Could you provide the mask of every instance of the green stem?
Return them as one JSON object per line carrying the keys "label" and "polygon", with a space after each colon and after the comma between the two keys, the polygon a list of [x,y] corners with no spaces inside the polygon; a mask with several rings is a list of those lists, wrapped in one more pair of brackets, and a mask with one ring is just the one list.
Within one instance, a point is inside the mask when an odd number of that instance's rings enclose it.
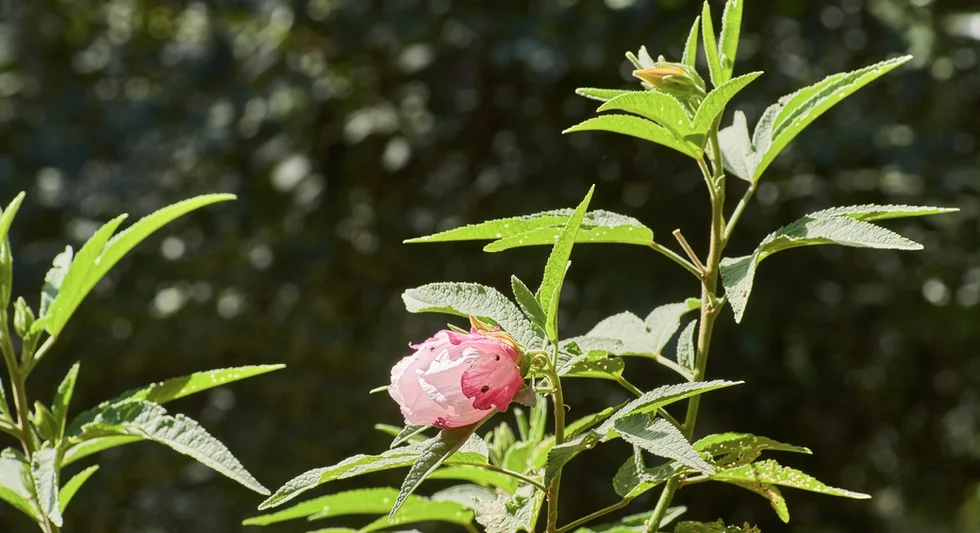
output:
{"label": "green stem", "polygon": [[[703,160],[698,161],[709,189],[712,212],[709,251],[702,280],[701,308],[694,370],[692,374],[692,381],[697,382],[704,380],[707,361],[712,333],[716,318],[720,312],[722,301],[716,295],[721,257],[725,244],[724,200],[725,196],[725,182],[717,136],[716,127],[711,134],[712,175]],[[674,476],[667,481],[651,517],[644,525],[643,533],[650,533],[657,530],[680,484],[680,476]],[[692,440],[700,404],[700,395],[695,395],[689,399],[682,432],[688,440]]]}
{"label": "green stem", "polygon": [[757,188],[757,182],[752,182],[737,205],[725,227],[723,240],[726,244],[730,238],[736,225],[749,202],[753,196]]}
{"label": "green stem", "polygon": [[697,267],[678,254],[656,242],[650,241],[649,246],[654,250],[675,262],[700,280],[701,278],[701,274]]}
{"label": "green stem", "polygon": [[[565,420],[565,409],[561,382],[553,365],[549,379],[553,388],[552,396],[554,405],[555,437],[555,447],[564,442]],[[557,533],[558,503],[561,474],[560,468],[546,491],[548,504],[548,516],[546,533]],[[555,348],[555,361],[557,361],[558,347],[556,343]]]}
{"label": "green stem", "polygon": [[574,529],[597,518],[627,506],[632,501],[631,497],[630,499],[625,499],[587,515],[561,527],[557,531],[557,533],[564,533]]}
{"label": "green stem", "polygon": [[458,466],[471,466],[480,468],[486,470],[495,472],[509,476],[531,485],[544,492],[548,489],[538,481],[517,472],[503,468],[487,463],[483,464],[479,463],[474,463],[462,462],[460,463],[453,463]]}

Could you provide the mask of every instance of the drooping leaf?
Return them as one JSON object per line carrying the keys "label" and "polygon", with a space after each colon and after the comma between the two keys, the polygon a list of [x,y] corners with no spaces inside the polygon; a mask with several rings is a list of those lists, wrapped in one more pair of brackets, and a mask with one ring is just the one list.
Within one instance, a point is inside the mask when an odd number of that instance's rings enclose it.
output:
{"label": "drooping leaf", "polygon": [[923,246],[882,227],[848,216],[816,216],[819,212],[802,218],[772,233],[765,238],[751,255],[735,258],[722,258],[720,272],[727,296],[735,315],[736,322],[740,322],[754,282],[755,271],[762,260],[776,252],[796,247],[825,244],[836,244],[853,247],[906,250],[919,250]]}
{"label": "drooping leaf", "polygon": [[89,478],[100,468],[97,464],[85,469],[74,476],[61,488],[59,497],[60,501],[60,511],[63,513],[75,495]]}
{"label": "drooping leaf", "polygon": [[659,355],[679,327],[681,318],[687,313],[700,308],[700,301],[691,297],[684,302],[662,305],[652,311],[645,319],[641,319],[632,313],[624,312],[607,318],[601,321],[584,336],[570,339],[584,350],[605,350],[611,354],[620,355],[638,355],[642,356]]}
{"label": "drooping leaf", "polygon": [[591,431],[582,434],[573,439],[552,447],[548,454],[545,472],[544,485],[549,486],[560,473],[564,465],[580,453],[594,447],[600,440],[597,433]]}
{"label": "drooping leaf", "polygon": [[902,56],[877,63],[855,71],[832,75],[818,83],[781,98],[778,103],[782,106],[771,128],[770,139],[761,139],[755,142],[757,146],[764,143],[767,147],[759,164],[755,170],[753,180],[757,180],[787,144],[823,113],[847,97],[881,76],[910,60],[912,56]]}
{"label": "drooping leaf", "polygon": [[612,111],[623,111],[634,114],[653,121],[669,131],[679,140],[691,135],[696,131],[687,111],[676,98],[664,92],[658,91],[637,91],[618,96],[607,102],[598,108],[597,112]]}
{"label": "drooping leaf", "polygon": [[729,479],[728,483],[735,485],[756,493],[766,498],[777,515],[784,523],[788,523],[790,518],[788,507],[785,500],[780,491],[775,485],[769,484],[739,481],[730,481]]}
{"label": "drooping leaf", "polygon": [[772,459],[719,471],[710,477],[720,481],[732,481],[771,484],[795,488],[830,495],[858,499],[866,499],[871,497],[866,494],[828,486],[801,471],[780,465]]}
{"label": "drooping leaf", "polygon": [[564,130],[562,134],[581,131],[606,131],[628,135],[659,144],[680,152],[693,158],[701,158],[701,150],[697,149],[695,145],[678,140],[670,131],[649,120],[629,115],[607,114],[592,118]]}
{"label": "drooping leaf", "polygon": [[671,423],[661,418],[655,418],[647,414],[639,413],[617,419],[614,424],[614,432],[629,443],[657,456],[671,459],[705,474],[714,474],[716,470],[698,454],[680,431]]}
{"label": "drooping leaf", "polygon": [[597,430],[604,440],[608,440],[617,420],[639,413],[651,413],[672,403],[700,394],[742,383],[741,381],[736,381],[712,380],[714,381],[693,382],[674,384],[662,386],[645,393],[640,397],[630,402],[618,410],[605,421]]}
{"label": "drooping leaf", "polygon": [[715,120],[722,114],[731,99],[746,86],[760,76],[763,72],[754,72],[727,81],[710,92],[699,107],[695,116],[693,127],[695,132],[705,135],[710,129]]}
{"label": "drooping leaf", "polygon": [[722,20],[722,27],[718,44],[719,50],[719,60],[722,71],[721,81],[728,81],[732,75],[738,46],[743,7],[743,0],[726,0]]}
{"label": "drooping leaf", "polygon": [[709,2],[705,0],[701,17],[703,46],[709,68],[710,79],[713,86],[717,87],[724,83],[723,71],[718,53],[718,46],[711,16],[711,12]]}
{"label": "drooping leaf", "polygon": [[575,91],[576,94],[587,98],[604,102],[612,99],[622,94],[628,93],[634,91],[627,90],[592,88],[577,88]]}
{"label": "drooping leaf", "polygon": [[680,334],[677,347],[677,363],[686,369],[693,370],[696,359],[696,350],[694,342],[694,336],[697,323],[697,319],[690,322]]}
{"label": "drooping leaf", "polygon": [[688,35],[682,57],[682,63],[683,63],[691,67],[696,67],[697,50],[699,39],[700,17],[696,17]]}
{"label": "drooping leaf", "polygon": [[63,435],[67,418],[68,409],[79,370],[79,364],[77,361],[71,368],[57,389],[56,395],[52,404],[52,413],[55,421],[59,429],[58,436]]}
{"label": "drooping leaf", "polygon": [[112,436],[129,436],[157,442],[190,457],[250,489],[261,494],[270,494],[241,464],[222,443],[213,437],[195,421],[183,415],[169,416],[163,407],[142,399],[130,399],[101,408],[93,417],[85,419],[83,423],[72,423],[66,435],[75,440]]}
{"label": "drooping leaf", "polygon": [[651,346],[656,353],[660,353],[680,326],[680,320],[686,314],[692,311],[700,309],[700,299],[690,298],[683,302],[662,305],[654,309],[644,320],[644,324],[648,330],[651,340]]}
{"label": "drooping leaf", "polygon": [[422,449],[417,458],[413,463],[402,485],[398,495],[388,516],[390,520],[395,516],[403,503],[429,475],[465,444],[482,423],[482,421],[471,425],[458,428],[445,428],[435,437],[426,442],[419,445]]}
{"label": "drooping leaf", "polygon": [[[599,225],[590,225],[583,222],[574,242],[595,244],[602,243],[612,243],[648,246],[653,242],[653,234],[651,230],[633,219],[622,215],[615,215],[615,217],[609,217]],[[548,226],[510,237],[502,238],[486,245],[483,250],[487,252],[498,252],[520,247],[540,245],[554,245],[557,239],[562,226]]]}
{"label": "drooping leaf", "polygon": [[741,179],[752,182],[756,166],[761,160],[762,154],[756,152],[749,135],[746,118],[742,111],[735,111],[732,125],[720,130],[718,134],[719,145],[725,169],[730,173]]}
{"label": "drooping leaf", "polygon": [[543,331],[547,318],[546,313],[539,302],[535,297],[533,293],[516,275],[512,275],[511,280],[512,289],[514,293],[516,301],[527,317],[534,325]]}
{"label": "drooping leaf", "polygon": [[557,342],[558,337],[557,320],[559,299],[562,287],[568,267],[568,263],[577,234],[590,202],[595,188],[593,185],[563,227],[548,259],[545,267],[541,285],[537,293],[538,299],[546,313],[545,331],[552,342]]}
{"label": "drooping leaf", "polygon": [[6,448],[0,454],[0,499],[11,505],[38,523],[41,519],[41,513],[34,495],[34,489],[30,463],[24,457],[22,453],[11,448]]}
{"label": "drooping leaf", "polygon": [[723,455],[748,451],[778,451],[808,454],[812,453],[809,448],[785,444],[766,437],[762,437],[746,433],[721,433],[707,436],[692,444],[697,451],[707,453],[713,456]]}
{"label": "drooping leaf", "polygon": [[490,321],[499,326],[521,344],[528,348],[540,348],[543,344],[543,339],[536,334],[531,324],[523,315],[519,308],[502,294],[493,288],[473,283],[462,283],[442,282],[425,285],[405,291],[402,296],[407,310],[414,313],[429,312],[437,312],[466,317],[472,315],[484,321]]}
{"label": "drooping leaf", "polygon": [[514,495],[500,495],[494,500],[478,502],[476,506],[476,521],[483,525],[486,533],[516,533],[520,531],[532,532],[543,500],[543,494],[530,485],[521,484]]}
{"label": "drooping leaf", "polygon": [[632,499],[647,491],[660,485],[685,468],[680,463],[673,461],[659,465],[653,468],[647,468],[642,454],[642,448],[634,446],[634,453],[618,470],[613,479],[613,486],[616,493],[624,499]]}
{"label": "drooping leaf", "polygon": [[[379,455],[368,455],[358,454],[333,465],[307,471],[295,477],[282,486],[272,495],[260,504],[259,511],[278,506],[297,497],[301,494],[328,482],[380,471],[411,466],[425,449],[426,442],[390,449]],[[473,463],[478,464],[486,464],[488,453],[486,442],[473,435],[462,448],[447,460],[445,464]]]}
{"label": "drooping leaf", "polygon": [[31,459],[31,472],[38,501],[38,505],[40,509],[54,525],[61,527],[63,522],[59,500],[59,470],[57,462],[58,451],[54,446],[45,445],[34,453]]}

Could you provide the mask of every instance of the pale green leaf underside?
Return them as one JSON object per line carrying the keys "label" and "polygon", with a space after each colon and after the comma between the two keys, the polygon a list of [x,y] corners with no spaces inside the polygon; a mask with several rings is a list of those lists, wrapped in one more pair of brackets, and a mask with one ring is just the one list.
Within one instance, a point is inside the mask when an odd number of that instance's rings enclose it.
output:
{"label": "pale green leaf underside", "polygon": [[657,456],[671,459],[705,474],[715,474],[715,469],[701,457],[684,436],[674,425],[662,418],[653,418],[649,415],[640,413],[617,419],[614,424],[614,431],[627,442]]}
{"label": "pale green leaf underside", "polygon": [[[420,443],[392,449],[378,455],[355,455],[333,465],[311,470],[297,476],[282,486],[272,495],[260,504],[259,510],[275,507],[295,498],[304,492],[331,481],[348,478],[380,471],[410,466],[415,462],[424,449],[425,443]],[[487,462],[487,455],[486,443],[477,437],[472,437],[462,448],[447,460],[445,464],[468,463],[483,464]]]}
{"label": "pale green leaf underside", "polygon": [[[609,353],[617,355],[635,355],[644,356],[659,355],[663,349],[676,332],[684,315],[700,307],[700,300],[692,298],[684,302],[668,304],[657,307],[643,320],[628,311],[603,319],[584,336],[571,339],[584,349],[606,349]],[[619,343],[608,343],[608,339]]]}
{"label": "pale green leaf underside", "polygon": [[190,457],[250,489],[261,494],[270,494],[241,464],[222,443],[212,436],[195,421],[183,415],[170,416],[162,406],[140,399],[131,399],[102,408],[96,415],[79,426],[72,425],[74,429],[67,434],[72,438],[82,440],[107,436],[118,436],[137,437],[159,443]]}
{"label": "pale green leaf underside", "polygon": [[79,490],[90,477],[99,469],[99,465],[93,465],[83,470],[74,476],[61,488],[59,497],[60,501],[60,510],[63,513]]}
{"label": "pale green leaf underside", "polygon": [[858,499],[867,499],[871,497],[866,494],[828,486],[808,475],[795,469],[782,466],[772,460],[768,460],[741,466],[732,469],[720,471],[713,475],[712,479],[723,481],[734,481],[770,484],[795,488],[830,495]]}
{"label": "pale green leaf underside", "polygon": [[543,345],[543,340],[524,316],[518,307],[502,294],[493,288],[473,283],[440,282],[426,285],[405,291],[402,296],[407,310],[412,313],[431,312],[443,313],[466,317],[472,315],[484,320],[488,320],[498,325],[526,348],[538,348]]}
{"label": "pale green leaf underside", "polygon": [[41,513],[34,495],[31,468],[20,452],[7,447],[0,455],[0,499],[6,502],[30,517],[35,521],[40,521]]}
{"label": "pale green leaf underside", "polygon": [[568,133],[582,131],[606,131],[628,135],[666,146],[694,158],[701,157],[701,150],[695,145],[678,140],[666,129],[649,120],[629,115],[609,114],[589,119],[565,130],[561,133]]}
{"label": "pale green leaf underside", "polygon": [[546,263],[541,284],[537,292],[537,298],[546,314],[545,330],[548,336],[553,342],[557,341],[557,323],[558,305],[562,286],[568,269],[569,259],[578,233],[595,189],[594,184],[589,190],[585,197],[572,213],[556,238],[551,252]]}
{"label": "pale green leaf underside", "polygon": [[695,329],[698,321],[696,320],[690,322],[680,334],[677,347],[677,363],[687,370],[693,370],[696,358],[696,351],[694,341]]}
{"label": "pale green leaf underside", "polygon": [[59,500],[59,471],[57,463],[57,457],[58,453],[56,448],[45,446],[34,453],[31,460],[31,471],[40,509],[55,526],[62,526],[63,522]]}
{"label": "pale green leaf underside", "polygon": [[940,213],[950,211],[938,208],[905,206],[856,206],[820,211],[806,216],[780,229],[766,237],[751,255],[735,258],[723,258],[720,267],[723,285],[735,316],[736,322],[740,322],[754,283],[755,271],[763,259],[776,252],[796,247],[825,244],[837,244],[852,247],[905,250],[920,250],[922,246],[887,229],[864,221],[902,216],[914,216]]}
{"label": "pale green leaf underside", "polygon": [[477,514],[476,519],[484,527],[485,533],[516,533],[520,531],[530,532],[534,530],[534,526],[543,498],[543,494],[530,485],[522,484],[514,495],[499,494],[496,499],[477,502],[476,507]]}
{"label": "pale green leaf underside", "polygon": [[614,491],[622,498],[634,498],[663,483],[681,470],[685,468],[675,461],[662,464],[652,468],[647,468],[644,463],[642,449],[634,445],[634,453],[618,470],[614,477],[613,482]]}

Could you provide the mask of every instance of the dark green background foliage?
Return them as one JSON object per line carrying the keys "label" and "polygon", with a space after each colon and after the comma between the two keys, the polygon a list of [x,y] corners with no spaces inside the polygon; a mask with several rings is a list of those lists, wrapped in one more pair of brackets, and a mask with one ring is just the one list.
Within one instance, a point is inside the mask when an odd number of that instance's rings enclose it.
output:
{"label": "dark green background foliage", "polygon": [[[176,222],[119,265],[86,302],[30,385],[47,399],[74,358],[82,360],[75,410],[152,380],[220,366],[285,362],[289,369],[176,404],[224,441],[262,482],[274,488],[301,471],[386,446],[389,439],[371,428],[374,421],[401,422],[389,397],[366,392],[387,382],[387,368],[445,322],[444,317],[407,315],[398,296],[406,288],[437,280],[475,281],[507,289],[511,272],[536,285],[548,250],[526,248],[489,256],[475,244],[401,245],[405,238],[484,219],[576,205],[592,182],[598,184],[593,206],[636,216],[671,245],[670,231],[679,226],[693,244],[706,242],[707,200],[698,170],[677,153],[624,136],[558,133],[591,115],[596,104],[573,95],[575,86],[634,87],[623,52],[642,45],[675,60],[700,3],[681,0],[539,1],[261,0],[7,0],[0,3],[0,182],[4,203],[22,188],[30,193],[10,236],[15,250],[16,294],[36,295],[49,262],[66,241],[77,245],[101,222],[124,210],[136,216],[195,194],[220,191],[238,193],[238,202],[212,206]],[[763,531],[980,531],[980,259],[977,255],[980,67],[975,0],[837,0],[829,2],[751,0],[747,9],[736,74],[760,69],[768,72],[729,107],[746,111],[751,125],[775,98],[828,75],[910,51],[916,61],[857,93],[811,126],[769,170],[729,254],[748,253],[766,233],[816,208],[871,202],[959,206],[961,214],[889,224],[926,245],[926,252],[905,253],[823,247],[793,251],[766,262],[741,328],[723,314],[710,366],[710,376],[747,380],[747,385],[706,396],[699,431],[746,431],[813,448],[816,455],[783,459],[829,483],[874,494],[870,502],[841,500],[786,490],[794,521],[783,527],[762,498],[736,488],[709,484],[683,490],[676,502],[694,507],[690,519],[758,522]],[[111,450],[66,517],[67,532],[236,532],[262,498],[162,447],[142,444]],[[656,305],[696,295],[697,286],[673,264],[640,247],[577,247],[562,302],[563,332],[584,333],[600,318],[626,309],[643,316]],[[623,443],[589,453],[566,470],[563,505],[568,517],[614,502],[609,480],[630,449]],[[613,384],[572,382],[565,392],[574,416],[626,398]],[[645,388],[674,378],[637,359],[626,372]],[[0,531],[30,531],[34,526],[0,507]],[[397,486],[402,471],[372,480]],[[655,491],[629,509],[647,510]],[[744,185],[732,179],[732,201]]]}

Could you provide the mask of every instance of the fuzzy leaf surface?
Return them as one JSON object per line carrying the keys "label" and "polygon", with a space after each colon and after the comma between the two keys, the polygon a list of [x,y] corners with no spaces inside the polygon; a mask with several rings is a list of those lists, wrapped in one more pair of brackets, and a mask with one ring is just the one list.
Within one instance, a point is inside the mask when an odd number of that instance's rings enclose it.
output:
{"label": "fuzzy leaf surface", "polygon": [[632,136],[671,148],[693,158],[701,157],[701,150],[694,145],[677,139],[670,131],[649,120],[629,115],[608,114],[589,119],[581,123],[564,130],[562,134],[583,131],[605,131]]}
{"label": "fuzzy leaf surface", "polygon": [[801,471],[779,465],[775,460],[767,460],[760,462],[754,463],[720,471],[714,474],[711,478],[720,481],[737,481],[778,485],[830,495],[858,499],[868,499],[871,495],[828,486]]}
{"label": "fuzzy leaf surface", "polygon": [[549,339],[553,342],[557,341],[558,306],[562,287],[567,272],[570,255],[575,243],[575,239],[585,215],[595,189],[594,184],[588,192],[585,197],[569,218],[560,232],[545,266],[542,282],[537,294],[538,299],[546,313],[545,329]]}
{"label": "fuzzy leaf surface", "polygon": [[640,413],[617,419],[614,425],[614,431],[627,442],[657,456],[671,459],[705,474],[715,474],[715,469],[700,456],[683,435],[674,425],[662,418],[654,418],[647,414]]}

